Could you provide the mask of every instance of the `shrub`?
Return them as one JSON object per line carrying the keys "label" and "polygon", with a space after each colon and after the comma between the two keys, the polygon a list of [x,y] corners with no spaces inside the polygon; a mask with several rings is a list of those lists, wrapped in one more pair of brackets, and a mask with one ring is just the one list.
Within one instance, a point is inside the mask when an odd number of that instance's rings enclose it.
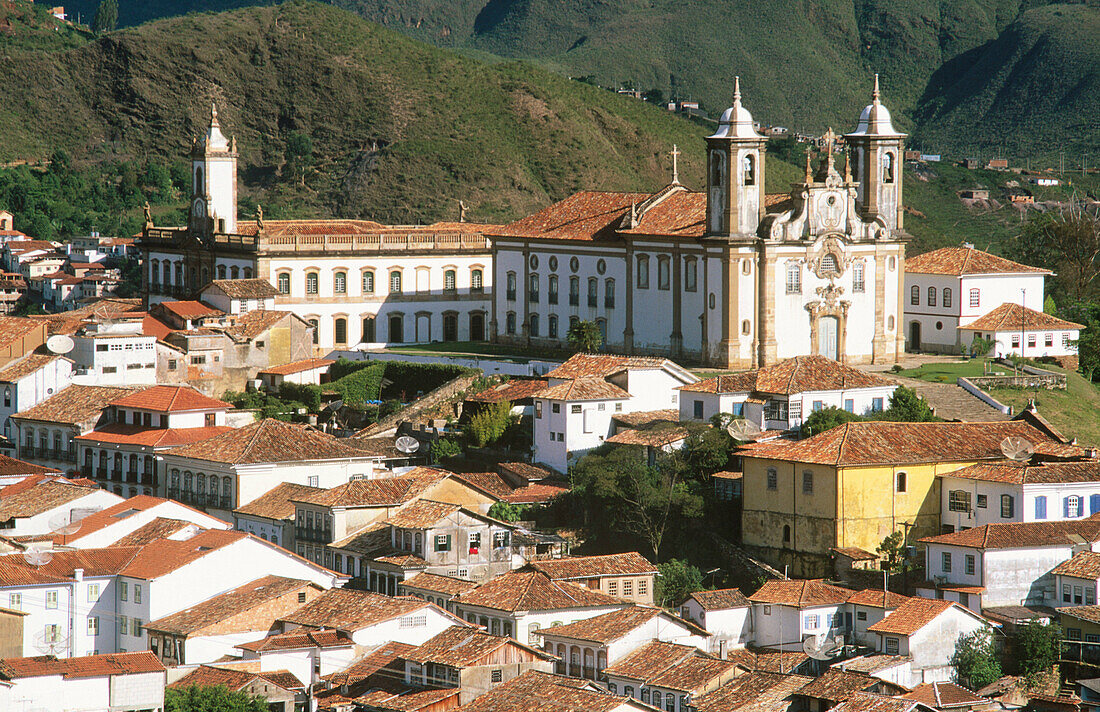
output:
{"label": "shrub", "polygon": [[471,442],[477,447],[484,447],[497,442],[506,432],[514,419],[511,413],[512,404],[506,400],[491,405],[483,409],[472,417],[466,430]]}
{"label": "shrub", "polygon": [[432,464],[438,464],[444,460],[462,455],[463,449],[461,443],[454,439],[448,438],[441,438],[432,442],[430,446],[430,459]]}

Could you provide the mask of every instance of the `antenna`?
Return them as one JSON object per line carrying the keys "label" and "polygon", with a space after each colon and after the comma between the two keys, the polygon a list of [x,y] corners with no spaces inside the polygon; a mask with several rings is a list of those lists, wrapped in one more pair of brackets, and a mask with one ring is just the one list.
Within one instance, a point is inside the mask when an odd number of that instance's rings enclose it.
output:
{"label": "antenna", "polygon": [[402,436],[397,438],[394,446],[399,451],[406,454],[412,454],[419,450],[420,446],[420,443],[417,439],[410,436]]}
{"label": "antenna", "polygon": [[743,418],[739,418],[731,421],[727,428],[729,435],[736,440],[744,442],[753,440],[763,432],[761,428],[753,422]]}
{"label": "antenna", "polygon": [[1026,439],[1016,436],[1008,436],[1001,441],[1000,448],[1005,457],[1017,461],[1027,461],[1034,453],[1034,446]]}
{"label": "antenna", "polygon": [[51,353],[59,355],[67,354],[73,350],[75,346],[73,339],[66,335],[59,334],[50,337],[46,340],[45,344],[47,348]]}
{"label": "antenna", "polygon": [[844,641],[843,637],[840,635],[831,636],[827,635],[812,636],[807,638],[803,641],[803,651],[811,658],[824,661],[832,659],[838,656],[843,651]]}
{"label": "antenna", "polygon": [[68,536],[75,533],[81,528],[81,521],[78,519],[73,519],[73,512],[66,513],[62,512],[52,517],[47,521],[51,531],[55,534]]}
{"label": "antenna", "polygon": [[53,558],[53,554],[47,547],[47,545],[39,544],[30,544],[23,553],[23,557],[30,565],[38,567],[42,566],[50,562]]}

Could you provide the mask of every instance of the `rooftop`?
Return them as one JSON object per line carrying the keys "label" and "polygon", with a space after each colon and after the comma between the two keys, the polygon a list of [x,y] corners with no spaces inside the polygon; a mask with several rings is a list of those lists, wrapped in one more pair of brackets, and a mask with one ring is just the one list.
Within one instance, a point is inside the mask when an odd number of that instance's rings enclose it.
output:
{"label": "rooftop", "polygon": [[245,279],[213,280],[208,286],[216,287],[229,297],[235,299],[263,299],[276,297],[278,292],[267,280],[256,278]]}
{"label": "rooftop", "polygon": [[854,593],[849,597],[847,602],[852,604],[885,609],[895,609],[910,599],[909,597],[893,592],[885,592],[879,589],[865,589]]}
{"label": "rooftop", "polygon": [[495,385],[479,393],[468,396],[466,400],[473,402],[494,403],[507,401],[513,403],[531,398],[537,392],[546,388],[548,384],[547,379],[533,378],[528,379],[518,378],[513,378],[505,382]]}
{"label": "rooftop", "polygon": [[404,529],[426,529],[435,526],[439,521],[456,513],[464,508],[458,505],[424,499],[420,499],[409,503],[400,509],[385,522],[391,526]]}
{"label": "rooftop", "polygon": [[623,400],[631,398],[629,392],[599,377],[579,377],[532,393],[533,397],[543,398],[552,400],[571,401]]}
{"label": "rooftop", "polygon": [[157,306],[182,319],[186,320],[210,317],[222,316],[225,314],[221,310],[211,307],[199,301],[189,300],[171,301],[160,302]]}
{"label": "rooftop", "polygon": [[980,696],[952,682],[932,682],[916,686],[910,692],[900,695],[903,698],[917,701],[934,708],[942,710],[958,707],[969,707],[975,705],[985,705],[990,703],[989,699]]}
{"label": "rooftop", "polygon": [[114,423],[110,424],[76,437],[79,441],[132,445],[156,448],[171,448],[202,441],[234,429],[229,426],[212,426],[189,428],[159,428]]}
{"label": "rooftop", "polygon": [[103,576],[113,576],[125,570],[140,552],[139,547],[110,547],[112,548],[55,551],[50,561],[40,566],[28,563],[21,553],[0,555],[0,585],[6,586],[33,585],[71,582],[77,569],[83,569],[84,578],[93,578]]}
{"label": "rooftop", "polygon": [[769,580],[748,598],[749,602],[794,606],[800,608],[834,605],[846,602],[853,594],[853,590],[832,585],[820,580]]}
{"label": "rooftop", "polygon": [[128,394],[111,402],[112,406],[152,411],[162,413],[226,410],[234,408],[232,404],[206,396],[190,386],[156,385],[138,392]]}
{"label": "rooftop", "polygon": [[293,613],[282,617],[283,621],[311,628],[332,628],[344,631],[355,631],[429,607],[429,603],[414,597],[390,597],[377,593],[339,588],[329,590]]}
{"label": "rooftop", "polygon": [[343,631],[331,630],[296,630],[290,632],[272,635],[253,641],[237,645],[240,649],[256,653],[267,652],[273,652],[311,648],[353,647],[354,643],[351,637]]}
{"label": "rooftop", "polygon": [[751,605],[750,601],[736,588],[694,592],[687,598],[697,602],[703,610],[723,610],[735,608],[742,608]]}
{"label": "rooftop", "polygon": [[1100,552],[1088,551],[1082,551],[1076,553],[1068,560],[1061,563],[1052,570],[1051,574],[1090,579],[1100,579]]}
{"label": "rooftop", "polygon": [[952,533],[922,538],[921,543],[950,545],[981,549],[1007,549],[1054,546],[1068,546],[1077,543],[1079,536],[1090,542],[1100,541],[1100,517],[1090,517],[1085,519],[1073,520],[1008,523],[994,523]]}
{"label": "rooftop", "polygon": [[235,510],[234,514],[266,518],[276,520],[292,520],[295,516],[295,506],[292,501],[327,491],[322,488],[285,482],[279,484],[253,501]]}
{"label": "rooftop", "polygon": [[529,563],[528,568],[541,572],[551,579],[557,580],[584,579],[601,576],[639,575],[656,574],[657,568],[637,552],[627,552],[627,553],[538,560]]}
{"label": "rooftop", "polygon": [[864,692],[855,692],[849,698],[832,709],[841,712],[913,712],[919,709],[927,709],[926,705],[918,701],[893,697],[888,697],[876,694]]}
{"label": "rooftop", "polygon": [[166,668],[152,651],[117,653],[69,658],[59,658],[52,656],[25,657],[19,658],[11,657],[0,660],[0,679],[12,680],[24,678],[48,676],[60,676],[66,679],[97,677],[158,672],[164,672]]}
{"label": "rooftop", "polygon": [[1012,461],[981,463],[947,473],[942,476],[1012,484],[1060,484],[1067,483],[1100,482],[1100,460],[1056,462],[1033,464],[1025,462]]}
{"label": "rooftop", "polygon": [[[147,629],[185,636],[209,628],[230,618],[259,607],[270,607],[274,600],[293,592],[311,585],[309,581],[269,575],[244,584],[232,590],[208,599],[199,604],[146,624]],[[256,632],[267,632],[276,618],[267,611],[259,611],[255,617],[230,628],[218,626],[217,634]]]}
{"label": "rooftop", "polygon": [[0,382],[14,383],[38,371],[53,362],[62,357],[58,354],[31,352],[4,365],[0,370]]}
{"label": "rooftop", "polygon": [[539,571],[513,571],[495,577],[479,585],[476,589],[460,595],[455,599],[455,603],[504,611],[541,611],[578,608],[621,606],[627,605],[624,601],[595,590],[567,581],[555,581]]}
{"label": "rooftop", "polygon": [[452,476],[449,472],[436,468],[418,467],[399,476],[370,480],[354,480],[339,486],[300,497],[293,501],[317,505],[335,507],[370,507],[397,506],[414,500],[434,485]]}
{"label": "rooftop", "polygon": [[[455,667],[467,667],[482,664],[488,664],[488,658],[501,648],[510,647],[517,647],[538,658],[551,659],[549,655],[506,636],[493,635],[480,629],[464,626],[452,626],[434,636],[413,650],[407,652],[403,657],[409,660],[425,664],[430,663]],[[493,662],[500,660],[494,656]]]}
{"label": "rooftop", "polygon": [[864,692],[882,685],[884,681],[865,673],[844,670],[834,667],[828,669],[820,676],[799,690],[798,695],[815,698],[835,703],[846,700],[855,692]]}
{"label": "rooftop", "polygon": [[134,388],[101,386],[71,385],[49,398],[26,410],[15,414],[11,417],[30,420],[43,421],[72,425],[81,425],[90,420],[98,419],[102,413],[114,401],[121,397],[135,392]]}
{"label": "rooftop", "polygon": [[626,356],[620,355],[579,353],[572,356],[562,364],[544,375],[548,378],[565,379],[592,378],[604,378],[626,370],[655,370],[672,363],[666,359],[658,357]]}
{"label": "rooftop", "polygon": [[[623,677],[647,683],[662,675],[671,668],[691,659],[698,659],[706,661],[715,661],[713,657],[693,646],[655,640],[645,644],[605,668],[604,673],[610,677]],[[732,667],[735,664],[731,661],[722,661]]]}
{"label": "rooftop", "polygon": [[537,671],[529,671],[505,683],[497,685],[489,691],[462,707],[462,712],[611,712],[619,709],[630,700],[595,688],[590,681],[565,677]]}
{"label": "rooftop", "polygon": [[758,393],[786,395],[808,392],[890,387],[898,385],[891,379],[834,361],[823,356],[811,355],[787,359],[755,371],[718,376],[680,387],[680,391],[714,393]]}
{"label": "rooftop", "polygon": [[947,247],[913,256],[907,256],[905,260],[905,272],[915,274],[931,274],[956,276],[984,274],[1019,274],[1023,273],[1054,274],[1049,270],[1028,266],[970,247]]}
{"label": "rooftop", "polygon": [[760,671],[750,671],[738,677],[714,691],[698,697],[692,705],[701,712],[786,712],[792,707],[792,696],[812,680],[803,676]]}
{"label": "rooftop", "polygon": [[18,317],[4,316],[0,316],[0,346],[10,344],[23,338],[39,327],[40,322],[36,320]]}
{"label": "rooftop", "polygon": [[476,588],[477,584],[469,580],[423,572],[398,583],[400,587],[412,588],[452,596],[461,594]]}
{"label": "rooftop", "polygon": [[175,535],[190,529],[196,531],[201,527],[184,520],[161,517],[157,517],[136,529],[112,544],[112,546],[143,546],[160,539],[171,538]]}
{"label": "rooftop", "polygon": [[363,454],[354,448],[340,442],[334,437],[308,426],[271,419],[265,419],[240,428],[236,428],[200,442],[172,449],[168,454],[175,456],[229,464],[243,464],[362,458]]}
{"label": "rooftop", "polygon": [[261,375],[281,375],[285,376],[303,372],[315,369],[326,368],[335,363],[334,359],[310,358],[281,365],[267,368],[258,372]]}
{"label": "rooftop", "polygon": [[951,608],[955,607],[961,610],[966,610],[953,601],[919,598],[910,598],[880,621],[868,627],[868,631],[878,633],[904,635],[912,635],[930,623],[937,617]]}
{"label": "rooftop", "polygon": [[191,538],[181,541],[166,539],[157,540],[141,548],[139,552],[120,573],[130,577],[153,580],[173,572],[220,548],[228,546],[248,537],[244,532],[217,530],[202,530]]}
{"label": "rooftop", "polygon": [[976,320],[958,328],[963,330],[996,332],[1001,331],[1019,331],[1023,328],[1028,331],[1051,330],[1078,330],[1086,328],[1084,325],[1069,321],[1013,303],[1002,303],[1002,304]]}
{"label": "rooftop", "polygon": [[605,442],[615,444],[632,446],[663,447],[686,439],[690,433],[686,428],[671,426],[664,427],[659,426],[643,429],[626,429],[606,439]]}
{"label": "rooftop", "polygon": [[25,475],[46,475],[59,474],[59,470],[23,461],[9,456],[0,454],[0,476]]}
{"label": "rooftop", "polygon": [[100,491],[98,487],[76,484],[64,479],[50,479],[35,483],[28,487],[20,487],[23,482],[0,488],[0,522],[12,518],[23,518],[32,517],[69,504]]}
{"label": "rooftop", "polygon": [[233,691],[241,690],[254,680],[258,678],[269,684],[288,690],[305,689],[305,684],[287,670],[264,672],[258,672],[205,665],[200,665],[166,687],[166,689],[183,689],[191,686],[206,687],[224,686]]}

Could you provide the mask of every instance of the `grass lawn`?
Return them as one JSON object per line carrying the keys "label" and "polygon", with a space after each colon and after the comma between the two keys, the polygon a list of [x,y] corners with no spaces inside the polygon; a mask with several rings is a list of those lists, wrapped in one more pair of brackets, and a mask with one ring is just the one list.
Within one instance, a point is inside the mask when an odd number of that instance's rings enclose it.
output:
{"label": "grass lawn", "polygon": [[1013,406],[1016,413],[1025,407],[1029,398],[1034,398],[1037,402],[1039,413],[1069,438],[1077,437],[1083,445],[1100,445],[1100,389],[1076,372],[1069,372],[1051,365],[1043,364],[1042,368],[1067,374],[1067,390],[1060,390],[999,388],[988,391],[992,396],[1004,404]]}
{"label": "grass lawn", "polygon": [[[926,363],[917,368],[900,371],[897,375],[904,377],[940,383],[955,383],[958,377],[968,377],[984,375],[984,366],[986,359],[971,359],[966,361]],[[1004,371],[1006,369],[998,365],[994,370]]]}

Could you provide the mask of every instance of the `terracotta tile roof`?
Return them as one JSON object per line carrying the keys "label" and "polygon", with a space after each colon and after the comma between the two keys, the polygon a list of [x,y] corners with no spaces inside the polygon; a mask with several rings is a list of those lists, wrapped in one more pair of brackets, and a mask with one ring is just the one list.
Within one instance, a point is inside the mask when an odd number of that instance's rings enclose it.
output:
{"label": "terracotta tile roof", "polygon": [[946,600],[919,598],[911,598],[880,621],[868,627],[868,631],[886,634],[911,635],[930,623],[937,617],[954,606],[962,610],[966,610],[957,604]]}
{"label": "terracotta tile roof", "polygon": [[871,561],[878,560],[879,556],[858,547],[833,547],[828,550],[837,553],[855,561]]}
{"label": "terracotta tile roof", "polygon": [[481,664],[488,664],[486,658],[502,648],[510,646],[516,646],[541,659],[552,659],[549,655],[506,636],[493,635],[480,629],[464,626],[451,626],[404,655],[406,659],[424,664],[431,663],[454,667],[468,667]]}
{"label": "terracotta tile roof", "polygon": [[567,581],[554,581],[538,571],[514,571],[491,578],[474,589],[455,598],[456,603],[505,611],[543,611],[563,609],[616,606],[626,605],[623,601],[598,591]]}
{"label": "terracotta tile roof", "polygon": [[112,546],[143,546],[157,540],[166,538],[192,527],[199,529],[196,525],[184,520],[161,517],[157,517],[128,534],[112,544]]}
{"label": "terracotta tile roof", "polygon": [[53,541],[58,544],[68,544],[83,537],[117,523],[139,511],[147,511],[159,506],[170,503],[174,507],[180,507],[189,510],[199,517],[206,517],[207,515],[183,504],[162,498],[146,495],[138,495],[117,503],[107,508],[89,515],[81,520],[80,530],[73,534],[56,536]]}
{"label": "terracotta tile roof", "polygon": [[852,590],[832,585],[820,580],[769,580],[747,599],[753,603],[761,603],[794,606],[799,608],[834,605],[846,602],[853,593]]}
{"label": "terracotta tile roof", "polygon": [[168,454],[181,457],[231,464],[242,464],[359,458],[364,455],[354,448],[340,442],[334,437],[307,426],[270,419],[265,419],[240,428],[236,428],[200,442],[175,448]]}
{"label": "terracotta tile roof", "polygon": [[689,433],[686,428],[676,427],[654,427],[645,429],[628,429],[606,439],[605,442],[622,445],[657,447],[663,447],[686,439]]}
{"label": "terracotta tile roof", "polygon": [[777,673],[789,673],[812,659],[802,651],[782,651],[772,648],[749,647],[729,651],[727,657],[748,670]]}
{"label": "terracotta tile roof", "polygon": [[56,469],[38,465],[0,454],[0,475],[6,476],[15,475],[41,475],[59,473]]}
{"label": "terracotta tile roof", "polygon": [[425,529],[434,527],[439,521],[457,512],[463,508],[459,505],[434,501],[425,499],[420,499],[405,505],[386,521],[390,526],[405,529]]}
{"label": "terracotta tile roof", "polygon": [[5,345],[21,339],[39,327],[39,321],[20,317],[0,316],[0,345]]}
{"label": "terracotta tile roof", "polygon": [[235,514],[266,518],[274,520],[293,520],[295,516],[295,506],[292,500],[323,492],[323,488],[285,482],[280,484],[251,502],[235,510]]}
{"label": "terracotta tile roof", "polygon": [[836,663],[845,670],[870,674],[902,665],[911,661],[910,656],[890,655],[874,653]]}
{"label": "terracotta tile roof", "polygon": [[640,203],[651,196],[646,193],[620,193],[587,191],[580,192],[517,221],[486,232],[491,236],[518,237],[564,240],[617,240],[616,230],[632,203]]}
{"label": "terracotta tile roof", "polygon": [[502,383],[495,385],[480,393],[468,396],[466,400],[471,402],[494,403],[508,401],[514,404],[520,401],[529,399],[537,392],[545,389],[548,385],[548,380],[537,378],[514,378]]}
{"label": "terracotta tile roof", "polygon": [[841,712],[913,712],[918,709],[926,707],[919,701],[884,696],[876,694],[863,692],[855,692],[849,698],[832,709]]}
{"label": "terracotta tile roof", "polygon": [[541,572],[551,579],[556,580],[583,579],[600,576],[641,575],[656,574],[657,568],[637,552],[627,552],[627,553],[540,560],[528,563],[528,568]]}
{"label": "terracotta tile roof", "polygon": [[805,392],[880,387],[888,387],[898,385],[893,380],[817,355],[790,358],[748,373],[717,377],[680,387],[681,391],[697,391],[713,393],[747,392],[788,395]]}
{"label": "terracotta tile roof", "polygon": [[396,438],[392,436],[379,436],[375,437],[363,436],[352,436],[341,441],[360,451],[363,455],[382,460],[408,460],[411,456],[398,450],[395,446]]}
{"label": "terracotta tile roof", "polygon": [[734,480],[743,480],[743,472],[725,471],[711,473],[711,479]]}
{"label": "terracotta tile roof", "polygon": [[[381,712],[418,712],[437,708],[452,709],[458,704],[459,688],[426,689],[412,688],[395,689],[398,685],[388,684],[384,688],[374,689],[354,698],[354,702],[363,705],[363,709],[377,710]],[[319,705],[329,700],[318,699]],[[318,709],[332,708],[329,706]]]}
{"label": "terracotta tile roof", "polygon": [[543,635],[549,635],[604,644],[610,643],[621,638],[656,617],[661,616],[672,623],[681,625],[694,635],[708,637],[709,633],[695,624],[656,607],[637,605],[602,614],[594,617],[573,622],[541,629],[539,633]]}
{"label": "terracotta tile roof", "polygon": [[1038,620],[1040,621],[1052,619],[1057,613],[1054,609],[1043,606],[1035,606],[1010,605],[1006,606],[982,607],[981,614],[985,617],[996,622],[1011,624]]}
{"label": "terracotta tile roof", "polygon": [[960,546],[979,549],[1007,549],[1052,546],[1067,546],[1074,542],[1074,536],[1080,536],[1091,542],[1100,541],[1100,517],[1090,517],[1085,519],[1075,520],[1023,522],[1017,523],[994,523],[952,533],[922,538],[919,542]]}
{"label": "terracotta tile roof", "polygon": [[143,318],[142,327],[142,334],[146,336],[152,336],[161,341],[174,331],[170,326],[153,316],[147,315]]}
{"label": "terracotta tile roof", "polygon": [[[409,651],[414,650],[416,646],[399,642],[391,641],[376,646],[349,666],[343,670],[321,677],[335,686],[347,684],[353,684],[369,677],[388,667],[392,667]],[[404,667],[402,662],[399,667],[403,674]]]}
{"label": "terracotta tile roof", "polygon": [[968,690],[952,682],[932,682],[918,685],[909,692],[899,696],[901,697],[917,701],[934,708],[942,710],[954,707],[969,707],[975,705],[984,705],[990,703],[989,699],[979,696]]}
{"label": "terracotta tile roof", "polygon": [[745,712],[786,712],[791,708],[794,694],[811,681],[811,678],[801,676],[760,671],[751,671],[736,678],[719,689],[696,698],[691,705],[701,712],[733,712],[737,710]]}
{"label": "terracotta tile roof", "polygon": [[692,658],[707,660],[714,660],[714,658],[693,646],[655,640],[647,643],[605,668],[604,673],[609,677],[622,677],[643,682],[644,683],[660,675],[670,668]]}
{"label": "terracotta tile roof", "polygon": [[628,369],[638,369],[649,370],[658,369],[671,362],[664,358],[656,357],[625,356],[620,355],[579,353],[571,356],[568,360],[544,375],[548,378],[568,379],[589,378],[605,378]]}
{"label": "terracotta tile roof", "polygon": [[399,587],[409,588],[443,594],[449,596],[456,596],[476,588],[477,584],[471,581],[448,576],[423,572],[399,583]]}
{"label": "terracotta tile roof", "polygon": [[219,331],[225,334],[238,343],[244,343],[255,339],[287,318],[300,318],[290,311],[264,310],[254,310],[237,316],[232,324],[224,327],[219,327]]}
{"label": "terracotta tile roof", "polygon": [[9,363],[0,368],[0,382],[13,383],[36,372],[62,357],[56,354],[32,352]]}
{"label": "terracotta tile roof", "polygon": [[611,418],[617,423],[636,428],[651,426],[658,423],[680,423],[679,411],[675,409],[663,409],[652,411],[638,411],[630,413],[614,413]]}
{"label": "terracotta tile roof", "polygon": [[503,684],[497,686],[462,707],[462,712],[612,712],[629,703],[640,707],[640,702],[593,689],[590,681],[560,676],[537,671],[529,671]]}
{"label": "terracotta tile roof", "polygon": [[85,442],[96,442],[116,444],[125,444],[157,448],[175,447],[202,441],[234,429],[229,426],[214,426],[190,428],[156,428],[137,425],[110,424],[76,437],[76,439]]}
{"label": "terracotta tile roof", "polygon": [[428,608],[431,604],[414,597],[391,597],[376,593],[349,589],[331,589],[293,613],[285,616],[280,620],[311,628],[332,628],[352,632],[423,609]]}
{"label": "terracotta tile roof", "polygon": [[180,690],[191,686],[204,687],[224,686],[233,691],[239,691],[258,678],[289,691],[304,689],[305,685],[291,673],[285,670],[266,672],[256,672],[205,665],[201,665],[167,686],[166,689]]}
{"label": "terracotta tile roof", "polygon": [[827,670],[819,677],[806,685],[798,691],[798,695],[824,700],[829,702],[836,703],[846,700],[855,692],[864,692],[880,685],[884,682],[866,673],[847,671],[835,667]]}
{"label": "terracotta tile roof", "polygon": [[[478,235],[487,229],[502,227],[498,225],[481,223],[441,221],[426,225],[385,225],[371,220],[325,219],[315,219],[275,220],[265,219],[263,234],[268,238],[285,238],[297,236],[342,236],[365,235],[372,236],[381,235],[404,236],[429,235],[442,233],[451,234]],[[256,221],[239,221],[238,226],[238,234],[255,235],[259,231]]]}
{"label": "terracotta tile roof", "polygon": [[619,231],[623,234],[671,236],[700,238],[705,235],[706,205],[706,193],[682,190],[670,191],[666,196],[644,211],[636,227],[625,227]]}
{"label": "terracotta tile roof", "polygon": [[1044,442],[1034,444],[1034,454],[1043,458],[1048,458],[1057,460],[1062,459],[1079,459],[1083,458],[1096,459],[1098,452],[1097,448],[1093,447],[1062,443]]}
{"label": "terracotta tile roof", "polygon": [[[147,623],[145,627],[152,630],[180,635],[189,635],[211,627],[228,619],[259,607],[265,607],[248,620],[232,627],[218,626],[217,634],[256,632],[267,632],[282,611],[272,609],[274,600],[289,593],[311,586],[309,581],[270,575],[249,582],[227,592],[208,599],[199,604]],[[295,599],[293,608],[299,607]]]}
{"label": "terracotta tile roof", "polygon": [[1013,461],[981,463],[947,473],[941,476],[1013,484],[1052,484],[1094,482],[1100,482],[1100,459],[1076,462],[1056,462],[1037,464]]}
{"label": "terracotta tile roof", "polygon": [[33,677],[60,675],[67,679],[161,672],[167,670],[154,653],[150,651],[116,653],[70,658],[57,658],[53,656],[10,658],[0,660],[0,678],[10,680]]}
{"label": "terracotta tile roof", "polygon": [[515,489],[501,498],[505,501],[518,504],[526,504],[544,502],[548,501],[569,491],[569,487],[564,484],[554,484],[547,482],[539,482]]}
{"label": "terracotta tile roof", "polygon": [[891,609],[895,609],[909,600],[909,597],[893,592],[885,592],[879,589],[865,589],[854,593],[849,597],[847,602],[852,604],[878,608]]}
{"label": "terracotta tile roof", "polygon": [[255,641],[239,644],[235,647],[248,651],[257,653],[316,648],[353,647],[354,643],[350,635],[343,631],[331,630],[296,630],[289,632],[268,636]]}
{"label": "terracotta tile roof", "polygon": [[717,610],[723,610],[750,606],[750,601],[736,588],[706,591],[698,591],[690,594],[688,598],[696,601],[704,611]]}
{"label": "terracotta tile roof", "polygon": [[559,474],[546,467],[535,464],[522,462],[499,463],[498,468],[501,473],[513,475],[528,482],[535,482],[550,478],[557,477]]}
{"label": "terracotta tile roof", "polygon": [[627,391],[601,378],[593,377],[584,377],[570,380],[560,384],[546,388],[533,394],[534,397],[554,400],[569,401],[623,400],[631,398]]}
{"label": "terracotta tile roof", "polygon": [[209,317],[222,316],[226,313],[195,300],[185,300],[181,301],[172,301],[160,302],[157,306],[184,320],[188,320]]}
{"label": "terracotta tile roof", "polygon": [[77,501],[99,491],[98,486],[86,486],[74,484],[64,479],[55,479],[40,482],[31,487],[18,487],[20,483],[0,489],[0,522],[12,518],[23,518],[35,516]]}
{"label": "terracotta tile roof", "polygon": [[913,256],[907,256],[904,265],[906,273],[934,274],[955,276],[981,274],[1007,274],[1030,273],[1053,274],[1050,270],[1028,266],[972,248],[962,247],[948,247]]}
{"label": "terracotta tile roof", "polygon": [[77,568],[84,569],[84,578],[90,578],[116,575],[124,570],[141,551],[136,547],[113,547],[100,549],[68,550],[54,551],[51,560],[38,567],[27,562],[21,553],[0,555],[0,586],[32,585],[47,583],[62,583],[71,581]]}
{"label": "terracotta tile roof", "polygon": [[104,410],[110,406],[111,402],[121,397],[136,392],[134,388],[100,386],[70,385],[44,401],[11,417],[40,421],[46,421],[72,425],[79,425],[99,417]]}
{"label": "terracotta tile roof", "polygon": [[1025,421],[1005,421],[984,423],[926,422],[916,423],[875,421],[846,423],[820,434],[798,441],[773,441],[744,445],[737,452],[744,457],[843,466],[883,464],[905,464],[1003,459],[1000,443],[1008,436],[1022,437],[1030,442],[1050,441],[1054,438]]}
{"label": "terracotta tile roof", "polygon": [[737,666],[734,661],[699,657],[692,657],[670,667],[647,681],[648,685],[690,694],[699,694],[732,677]]}
{"label": "terracotta tile roof", "polygon": [[388,554],[383,554],[375,556],[371,559],[373,562],[390,564],[403,569],[412,570],[423,570],[429,565],[427,561],[418,555],[398,551]]}
{"label": "terracotta tile roof", "polygon": [[227,410],[233,408],[232,404],[205,396],[194,388],[187,386],[157,385],[141,391],[126,395],[113,401],[111,405],[118,407],[132,408],[163,413],[169,413],[206,410]]}
{"label": "terracotta tile roof", "polygon": [[1065,320],[1012,303],[1002,303],[1001,305],[974,321],[957,328],[961,330],[984,331],[994,332],[1001,331],[1020,331],[1021,327],[1028,331],[1055,330],[1075,330],[1086,329],[1084,325]]}
{"label": "terracotta tile roof", "polygon": [[290,375],[314,369],[325,368],[335,363],[333,359],[311,358],[264,369],[258,372],[260,375]]}
{"label": "terracotta tile roof", "polygon": [[1061,615],[1066,615],[1083,620],[1098,623],[1100,623],[1100,606],[1096,605],[1086,605],[1084,606],[1068,606],[1057,609],[1057,613]]}
{"label": "terracotta tile roof", "polygon": [[292,501],[325,506],[350,507],[370,507],[397,506],[414,500],[431,487],[453,475],[447,471],[426,467],[418,467],[400,476],[371,480],[356,480],[329,489],[299,497]]}
{"label": "terracotta tile roof", "polygon": [[493,472],[483,472],[479,473],[455,473],[454,476],[459,479],[473,485],[497,498],[502,500],[513,492],[515,488],[510,485],[501,474]]}
{"label": "terracotta tile roof", "polygon": [[153,542],[141,548],[139,553],[127,565],[121,573],[127,576],[149,580],[154,580],[177,570],[197,560],[210,552],[235,543],[249,536],[244,532],[217,530],[203,530],[194,536],[184,541],[178,541],[163,539]]}
{"label": "terracotta tile roof", "polygon": [[248,279],[224,280],[212,280],[210,285],[217,287],[230,298],[237,299],[261,299],[275,297],[278,293],[274,286],[264,279],[252,278]]}
{"label": "terracotta tile roof", "polygon": [[1063,562],[1054,568],[1050,573],[1059,575],[1091,579],[1100,579],[1100,552],[1082,551],[1075,554],[1068,560]]}

